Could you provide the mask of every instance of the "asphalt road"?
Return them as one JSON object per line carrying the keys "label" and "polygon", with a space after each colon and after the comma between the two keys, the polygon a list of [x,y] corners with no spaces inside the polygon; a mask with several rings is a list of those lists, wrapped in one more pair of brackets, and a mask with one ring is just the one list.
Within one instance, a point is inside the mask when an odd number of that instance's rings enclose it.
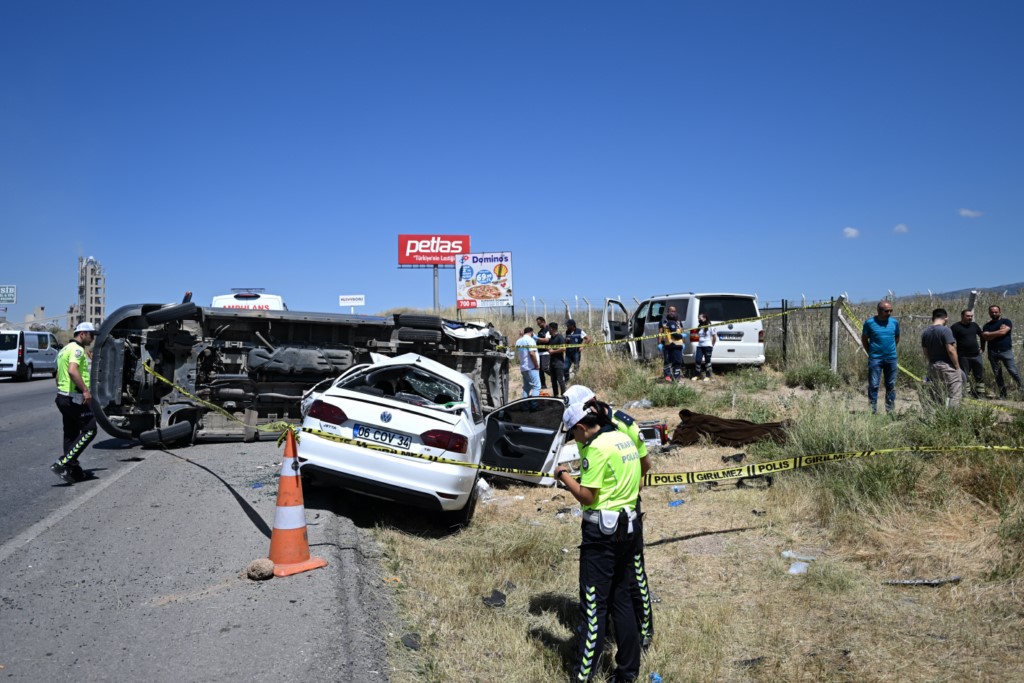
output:
{"label": "asphalt road", "polygon": [[61,447],[60,422],[52,380],[40,378],[26,384],[0,380],[0,457],[5,473],[0,486],[0,678],[18,681],[388,681],[384,641],[397,639],[392,611],[378,571],[379,554],[367,531],[353,523],[345,500],[331,493],[307,493],[306,516],[312,553],[329,561],[325,569],[258,583],[243,577],[249,561],[267,555],[276,504],[276,481],[282,454],[274,442],[210,444],[172,451],[149,449],[101,433],[82,457],[82,466],[96,478],[66,486],[47,469]]}

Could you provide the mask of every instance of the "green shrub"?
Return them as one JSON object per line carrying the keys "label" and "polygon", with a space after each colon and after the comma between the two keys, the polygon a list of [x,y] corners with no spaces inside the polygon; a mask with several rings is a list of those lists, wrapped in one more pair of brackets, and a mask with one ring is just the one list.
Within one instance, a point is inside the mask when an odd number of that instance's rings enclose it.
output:
{"label": "green shrub", "polygon": [[681,383],[663,384],[654,384],[652,381],[652,388],[647,394],[655,407],[672,407],[693,404],[698,397],[698,392],[689,386]]}
{"label": "green shrub", "polygon": [[740,368],[731,373],[730,376],[733,388],[751,393],[759,391],[766,391],[775,389],[778,383],[775,377],[770,373],[760,368],[748,367]]}
{"label": "green shrub", "polygon": [[841,378],[830,370],[829,366],[812,363],[805,363],[787,369],[785,373],[786,385],[790,387],[803,387],[811,390],[820,389],[837,389],[841,384]]}

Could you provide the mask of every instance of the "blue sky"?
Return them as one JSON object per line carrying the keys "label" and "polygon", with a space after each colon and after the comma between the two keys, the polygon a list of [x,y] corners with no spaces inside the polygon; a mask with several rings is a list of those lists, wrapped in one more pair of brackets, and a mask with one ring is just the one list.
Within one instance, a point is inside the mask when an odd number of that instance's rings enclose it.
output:
{"label": "blue sky", "polygon": [[[107,271],[109,312],[126,303],[176,301],[189,289],[201,304],[233,287],[254,286],[282,294],[294,310],[336,311],[338,294],[366,294],[368,314],[399,306],[430,308],[433,299],[431,271],[397,269],[398,234],[470,234],[474,251],[512,251],[517,300],[625,297],[689,290],[755,292],[763,300],[823,298],[846,291],[854,300],[1022,281],[1024,68],[1024,5],[1014,2],[272,2],[11,2],[0,3],[0,284],[18,285],[18,301],[6,315],[16,322],[38,305],[57,316],[75,301],[77,256],[95,256]],[[455,305],[455,271],[441,271],[441,304]]]}

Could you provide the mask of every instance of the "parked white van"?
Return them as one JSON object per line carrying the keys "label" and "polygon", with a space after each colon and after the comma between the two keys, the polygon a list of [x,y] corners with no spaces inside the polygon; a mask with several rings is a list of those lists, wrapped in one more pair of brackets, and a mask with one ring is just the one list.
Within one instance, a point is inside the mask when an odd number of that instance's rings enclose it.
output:
{"label": "parked white van", "polygon": [[606,298],[602,322],[605,341],[628,340],[622,343],[635,360],[661,360],[661,352],[657,350],[659,325],[669,306],[675,306],[679,322],[691,332],[684,349],[684,365],[694,366],[697,340],[698,314],[705,313],[719,334],[712,358],[713,365],[761,365],[765,362],[764,333],[761,321],[748,319],[760,317],[756,296],[748,294],[726,293],[689,293],[656,295],[641,302],[631,314],[620,301]]}
{"label": "parked white van", "polygon": [[49,332],[43,332],[12,330],[0,330],[0,376],[11,376],[23,381],[31,380],[35,373],[45,372],[57,377],[57,357],[60,346],[55,336]]}

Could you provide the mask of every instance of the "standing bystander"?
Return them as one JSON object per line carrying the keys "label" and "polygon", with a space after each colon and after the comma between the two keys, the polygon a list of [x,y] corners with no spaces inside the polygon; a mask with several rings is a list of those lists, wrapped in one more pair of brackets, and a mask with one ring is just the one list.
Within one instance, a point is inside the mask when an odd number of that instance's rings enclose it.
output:
{"label": "standing bystander", "polygon": [[565,333],[566,343],[574,346],[566,349],[565,362],[565,381],[568,382],[570,378],[579,372],[581,357],[581,349],[578,345],[589,343],[590,340],[585,331],[578,328],[574,319],[568,319],[566,322],[566,329]]}
{"label": "standing bystander", "polygon": [[557,322],[551,322],[549,326],[550,334],[548,341],[550,360],[550,372],[552,396],[557,397],[565,393],[566,388],[565,381],[565,338],[559,331]]}
{"label": "standing bystander", "polygon": [[51,465],[51,471],[67,483],[83,481],[87,477],[79,464],[79,458],[97,434],[97,424],[91,410],[90,373],[89,368],[90,356],[86,348],[94,341],[95,329],[93,323],[85,322],[75,327],[73,340],[60,350],[57,360],[57,395],[55,401],[63,420],[63,455]]}
{"label": "standing bystander", "polygon": [[527,326],[523,331],[523,336],[517,340],[515,345],[517,350],[518,360],[523,382],[523,397],[538,396],[540,389],[540,375],[539,371],[540,363],[532,327]]}
{"label": "standing bystander", "polygon": [[1001,315],[1001,309],[997,304],[989,307],[990,320],[982,328],[982,340],[987,344],[989,361],[992,367],[1000,398],[1007,398],[1007,390],[1002,371],[1004,365],[1008,373],[1016,383],[1019,392],[1022,388],[1022,380],[1015,363],[1011,340],[1012,322]]}
{"label": "standing bystander", "polygon": [[877,401],[880,379],[884,372],[885,388],[885,408],[887,413],[891,413],[895,410],[896,384],[898,369],[897,347],[900,337],[900,330],[898,322],[892,315],[892,306],[890,302],[882,300],[877,305],[877,315],[863,322],[861,342],[868,354],[868,397],[872,413],[877,413]]}
{"label": "standing bystander", "polygon": [[974,311],[969,309],[964,309],[961,313],[961,319],[949,327],[956,341],[956,347],[960,368],[964,376],[964,381],[968,383],[970,394],[974,399],[985,395],[983,363],[981,355],[985,350],[986,343],[982,336],[982,329],[974,320]]}
{"label": "standing bystander", "polygon": [[932,313],[932,324],[924,330],[921,337],[922,351],[928,363],[928,374],[934,399],[941,405],[953,408],[960,406],[962,395],[962,377],[959,363],[955,337],[950,329],[946,327],[948,315],[944,308],[935,308]]}
{"label": "standing bystander", "polygon": [[662,350],[664,358],[663,366],[664,378],[667,383],[682,380],[683,351],[685,343],[682,323],[678,320],[675,306],[668,306],[666,317],[661,320],[659,328],[659,346]]}
{"label": "standing bystander", "polygon": [[711,359],[713,348],[717,341],[717,329],[711,326],[707,314],[702,312],[698,317],[698,339],[695,354],[695,374],[693,380],[701,380],[702,370],[704,375],[703,381],[712,381],[712,370]]}
{"label": "standing bystander", "polygon": [[536,317],[536,323],[538,327],[535,337],[538,347],[540,362],[539,370],[540,372],[540,389],[543,390],[547,389],[546,378],[550,368],[550,353],[544,348],[548,343],[551,333],[547,323],[544,317]]}

